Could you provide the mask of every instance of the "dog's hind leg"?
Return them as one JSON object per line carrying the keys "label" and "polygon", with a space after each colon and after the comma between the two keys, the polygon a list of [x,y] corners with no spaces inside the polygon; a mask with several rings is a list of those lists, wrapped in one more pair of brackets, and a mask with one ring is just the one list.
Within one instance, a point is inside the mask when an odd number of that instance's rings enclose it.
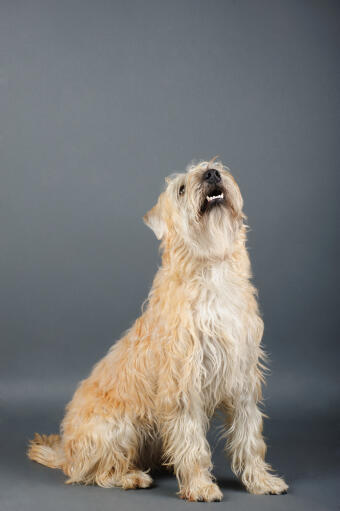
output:
{"label": "dog's hind leg", "polygon": [[148,473],[141,470],[139,466],[139,458],[140,444],[143,440],[143,435],[141,430],[127,418],[121,418],[115,422],[97,418],[86,425],[82,424],[81,433],[70,437],[66,436],[64,440],[64,447],[68,462],[65,467],[65,472],[69,477],[67,484],[76,482],[88,484],[97,484],[103,487],[121,486],[125,489],[136,488],[146,488],[152,484],[152,480]]}

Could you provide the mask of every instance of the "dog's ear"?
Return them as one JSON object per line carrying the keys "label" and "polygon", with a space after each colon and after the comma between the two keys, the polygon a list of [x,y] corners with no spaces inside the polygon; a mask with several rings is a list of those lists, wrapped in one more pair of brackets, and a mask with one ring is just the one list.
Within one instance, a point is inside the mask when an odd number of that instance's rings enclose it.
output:
{"label": "dog's ear", "polygon": [[167,227],[162,215],[161,199],[160,197],[155,206],[148,212],[144,215],[143,220],[148,227],[155,233],[157,239],[161,240],[167,232]]}

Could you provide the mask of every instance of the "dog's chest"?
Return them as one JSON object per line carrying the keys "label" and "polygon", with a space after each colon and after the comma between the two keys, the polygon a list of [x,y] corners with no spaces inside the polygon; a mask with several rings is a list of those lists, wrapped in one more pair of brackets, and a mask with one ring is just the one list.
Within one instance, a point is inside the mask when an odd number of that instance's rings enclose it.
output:
{"label": "dog's chest", "polygon": [[227,335],[230,342],[239,340],[240,331],[243,330],[244,313],[247,307],[247,292],[243,282],[236,274],[221,264],[206,271],[197,281],[198,297],[194,309],[196,324],[203,335],[210,335],[215,338],[222,338],[224,341]]}
{"label": "dog's chest", "polygon": [[202,368],[201,373],[202,387],[208,395],[207,397],[216,405],[221,400],[221,396],[230,391],[237,385],[241,374],[244,370],[249,348],[246,343],[245,326],[246,319],[245,314],[247,298],[245,288],[236,274],[232,272],[226,267],[221,265],[206,271],[198,282],[199,290],[198,298],[194,310],[195,322],[200,342]]}

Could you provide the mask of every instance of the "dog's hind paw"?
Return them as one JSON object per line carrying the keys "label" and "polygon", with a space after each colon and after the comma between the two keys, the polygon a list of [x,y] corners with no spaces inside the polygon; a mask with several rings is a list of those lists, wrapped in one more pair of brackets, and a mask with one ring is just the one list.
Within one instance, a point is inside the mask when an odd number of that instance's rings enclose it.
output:
{"label": "dog's hind paw", "polygon": [[151,486],[153,482],[152,478],[146,472],[140,471],[133,471],[135,472],[130,472],[122,476],[121,483],[122,488],[126,490],[130,489],[143,488],[147,488]]}

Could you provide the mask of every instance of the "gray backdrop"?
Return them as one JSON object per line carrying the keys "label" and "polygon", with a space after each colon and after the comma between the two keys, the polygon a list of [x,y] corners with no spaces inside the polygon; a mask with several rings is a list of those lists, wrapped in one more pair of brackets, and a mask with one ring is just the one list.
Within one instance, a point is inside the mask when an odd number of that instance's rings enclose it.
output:
{"label": "gray backdrop", "polygon": [[32,463],[24,457],[26,443],[34,431],[56,433],[65,406],[78,382],[138,315],[159,262],[157,238],[142,223],[141,217],[154,204],[168,174],[185,168],[192,159],[208,159],[217,154],[230,166],[241,188],[251,229],[248,243],[266,327],[264,341],[272,362],[264,406],[271,419],[264,428],[269,444],[268,458],[292,485],[288,496],[258,497],[248,496],[231,475],[214,437],[216,473],[226,497],[219,508],[248,509],[335,509],[340,450],[337,441],[339,378],[338,264],[339,164],[339,1],[283,1],[271,0],[179,1],[0,0],[0,55],[1,361],[1,510],[131,509],[138,504],[141,509],[187,509],[175,496],[175,478],[158,474],[153,490],[125,493],[121,490],[63,486],[63,475]]}

